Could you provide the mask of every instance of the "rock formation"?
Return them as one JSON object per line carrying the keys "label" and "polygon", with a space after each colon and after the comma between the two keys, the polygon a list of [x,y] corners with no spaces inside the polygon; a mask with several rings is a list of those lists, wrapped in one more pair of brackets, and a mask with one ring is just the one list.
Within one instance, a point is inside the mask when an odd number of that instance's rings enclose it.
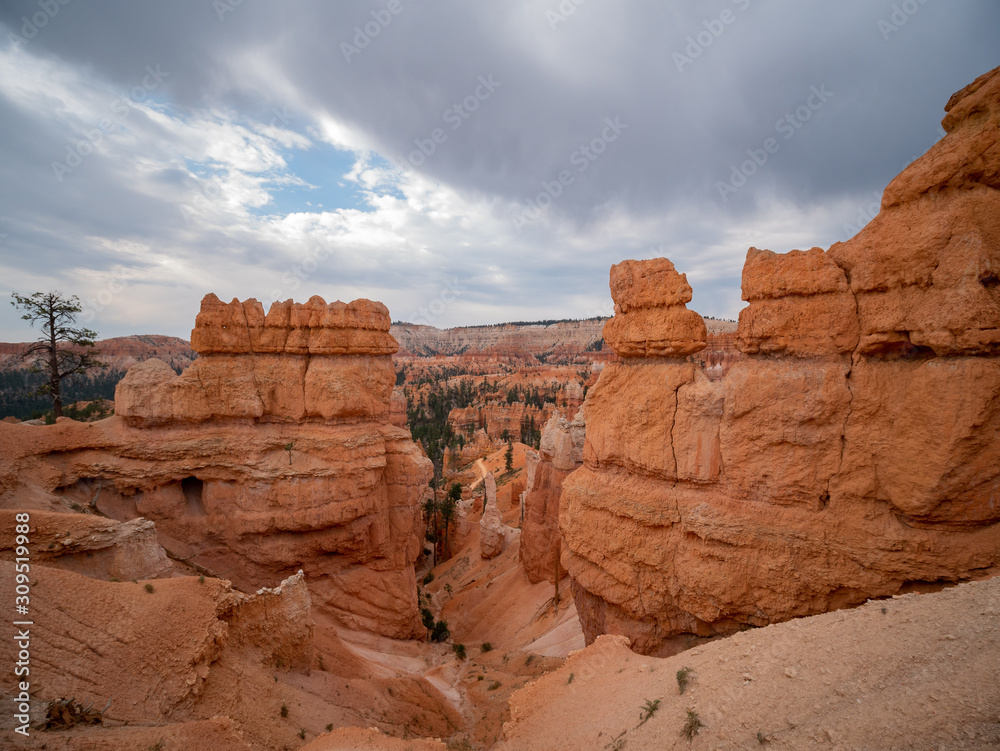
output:
{"label": "rock formation", "polygon": [[[272,663],[278,658],[291,668],[308,670],[313,660],[313,626],[309,611],[309,594],[300,573],[275,588],[249,596],[233,591],[227,582],[207,578],[202,584],[190,577],[123,583],[100,581],[46,565],[32,567],[32,605],[31,653],[40,657],[31,661],[32,708],[37,717],[45,701],[67,696],[102,709],[111,699],[105,719],[140,724],[171,718],[174,722],[208,718],[193,707],[204,697],[211,667],[227,652],[247,650]],[[14,601],[14,563],[0,560],[0,594]]]}
{"label": "rock formation", "polygon": [[65,421],[50,427],[0,426],[0,497],[8,508],[32,485],[124,521],[141,517],[155,522],[161,544],[177,557],[227,579],[246,592],[273,585],[302,568],[317,610],[331,614],[344,626],[404,638],[424,632],[418,618],[413,564],[421,549],[417,522],[432,467],[404,429],[390,423],[390,402],[395,378],[390,357],[395,348],[385,306],[365,300],[328,304],[316,296],[304,304],[275,303],[266,317],[258,301],[223,303],[211,294],[204,299],[191,339],[199,358],[179,376],[157,359],[134,366],[116,390],[116,417],[88,425]]}
{"label": "rock formation", "polygon": [[[98,373],[105,369],[124,372],[137,363],[154,358],[164,361],[173,368],[182,369],[192,363],[197,356],[188,342],[180,338],[160,335],[134,335],[123,337],[117,337],[97,341],[96,346],[105,367],[90,372]],[[20,355],[31,343],[0,343],[0,368],[9,369],[28,369],[32,363],[21,359]]]}
{"label": "rock formation", "polygon": [[750,248],[744,270],[738,346],[745,355],[722,381],[711,381],[697,365],[680,359],[705,344],[704,328],[685,307],[691,289],[667,260],[620,263],[610,274],[617,315],[606,326],[605,339],[623,359],[607,365],[585,404],[587,432],[583,466],[564,481],[560,514],[564,564],[574,581],[574,594],[588,641],[603,633],[625,633],[639,652],[669,652],[687,635],[712,636],[860,603],[869,598],[989,576],[1000,572],[1000,214],[1000,68],[979,79],[948,101],[945,138],[886,187],[880,213],[856,238],[829,248],[779,254]]}
{"label": "rock formation", "polygon": [[533,583],[544,581],[553,582],[565,574],[559,563],[561,539],[559,532],[559,509],[562,484],[566,477],[582,463],[585,432],[584,415],[581,409],[571,422],[557,414],[552,416],[543,429],[539,453],[533,462],[529,456],[528,488],[524,495],[519,557],[528,579]]}
{"label": "rock formation", "polygon": [[533,360],[540,354],[547,358],[574,357],[584,354],[601,355],[592,351],[600,340],[602,327],[606,319],[595,318],[582,321],[563,321],[554,323],[508,324],[440,329],[429,326],[404,323],[393,325],[390,331],[400,345],[400,355],[411,356],[479,354],[494,356],[507,356]]}
{"label": "rock formation", "polygon": [[495,557],[503,551],[506,540],[506,527],[497,504],[497,488],[493,473],[487,473],[484,481],[486,497],[485,506],[480,523],[480,548],[481,556],[487,559]]}
{"label": "rock formation", "polygon": [[[39,565],[67,569],[92,578],[107,580],[151,579],[171,576],[173,567],[157,539],[154,523],[145,519],[121,522],[83,514],[66,514],[44,511],[33,511],[30,516],[32,521],[31,546],[31,560]],[[0,559],[13,561],[15,557],[15,544],[16,510],[0,510]]]}

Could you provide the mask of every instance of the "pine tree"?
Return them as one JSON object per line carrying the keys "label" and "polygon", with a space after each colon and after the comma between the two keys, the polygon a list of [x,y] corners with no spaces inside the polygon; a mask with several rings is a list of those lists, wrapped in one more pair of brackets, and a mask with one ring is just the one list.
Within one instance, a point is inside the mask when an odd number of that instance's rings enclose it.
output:
{"label": "pine tree", "polygon": [[28,297],[12,292],[12,305],[25,311],[21,317],[33,326],[37,323],[41,323],[42,336],[22,353],[22,359],[33,360],[32,372],[46,373],[48,380],[34,393],[51,395],[54,417],[60,417],[63,413],[61,389],[63,380],[104,364],[97,359],[99,353],[95,346],[96,332],[86,328],[75,328],[76,313],[83,312],[76,295],[66,298],[56,291],[45,293],[37,292]]}

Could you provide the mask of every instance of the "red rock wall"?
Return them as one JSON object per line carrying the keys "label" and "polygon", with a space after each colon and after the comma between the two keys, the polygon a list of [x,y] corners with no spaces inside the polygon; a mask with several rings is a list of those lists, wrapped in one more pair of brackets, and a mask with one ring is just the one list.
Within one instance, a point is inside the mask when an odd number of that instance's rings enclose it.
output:
{"label": "red rock wall", "polygon": [[608,365],[585,403],[587,433],[583,465],[563,483],[560,516],[564,565],[573,578],[577,606],[588,641],[605,632],[624,633],[640,652],[674,652],[688,635],[712,636],[859,603],[913,588],[1000,574],[1000,133],[1000,68],[951,98],[944,123],[948,135],[886,188],[880,214],[856,238],[829,248],[778,254],[750,248],[744,270],[738,346],[745,355],[722,381],[711,381],[698,365],[679,358],[704,339],[687,310],[686,280],[663,261],[630,262],[611,268],[616,312],[604,335],[624,359]]}
{"label": "red rock wall", "polygon": [[307,304],[275,303],[266,317],[257,301],[221,303],[211,294],[204,301],[191,338],[200,356],[180,377],[156,359],[134,366],[116,389],[116,417],[83,427],[67,420],[50,427],[0,426],[0,442],[5,449],[0,471],[5,494],[21,494],[28,485],[75,498],[102,486],[95,505],[110,516],[123,520],[141,516],[154,521],[163,547],[248,591],[274,585],[303,568],[316,608],[332,613],[344,625],[402,638],[424,633],[418,618],[413,564],[420,550],[420,506],[432,468],[405,429],[389,422],[394,377],[390,357],[394,349],[386,307],[366,300],[328,305],[315,296]]}
{"label": "red rock wall", "polygon": [[529,580],[533,583],[544,581],[555,582],[557,570],[561,579],[565,573],[560,564],[561,537],[559,531],[559,512],[562,484],[572,471],[581,465],[585,426],[581,412],[570,422],[557,413],[548,421],[543,429],[537,463],[529,472],[530,484],[525,494],[519,551],[519,558]]}

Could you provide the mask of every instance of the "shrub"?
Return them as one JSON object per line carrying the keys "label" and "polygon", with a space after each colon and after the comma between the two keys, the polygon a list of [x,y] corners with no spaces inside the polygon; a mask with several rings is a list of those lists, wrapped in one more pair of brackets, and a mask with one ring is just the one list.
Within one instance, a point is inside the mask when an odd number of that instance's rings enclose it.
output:
{"label": "shrub", "polygon": [[689,667],[683,667],[676,672],[676,678],[680,694],[684,693],[687,687],[691,675],[694,671]]}
{"label": "shrub", "polygon": [[492,642],[484,642],[481,646],[481,651],[484,653],[492,651],[493,647]]}
{"label": "shrub", "polygon": [[421,609],[422,622],[425,628],[429,630],[433,630],[435,621],[433,613],[430,609],[425,607]]}
{"label": "shrub", "polygon": [[705,727],[695,710],[690,708],[686,710],[687,714],[687,718],[682,728],[681,735],[690,741],[694,736],[698,734],[701,728]]}
{"label": "shrub", "polygon": [[464,644],[453,644],[452,648],[458,659],[462,660],[466,660],[466,650]]}
{"label": "shrub", "polygon": [[645,705],[641,709],[640,717],[641,719],[640,726],[648,720],[653,717],[660,705],[661,701],[659,698],[655,700],[646,700]]}
{"label": "shrub", "polygon": [[433,581],[435,577],[434,576],[433,572],[428,572],[423,578],[422,582],[425,586]]}
{"label": "shrub", "polygon": [[152,584],[148,583],[147,582],[144,586],[145,591],[148,593],[152,593],[154,592],[154,588]]}
{"label": "shrub", "polygon": [[289,713],[288,708],[286,704],[281,704],[280,714],[282,718],[287,718]]}
{"label": "shrub", "polygon": [[487,691],[493,691],[500,687],[503,684],[499,681],[493,680],[488,687]]}
{"label": "shrub", "polygon": [[431,640],[435,642],[442,642],[447,641],[450,637],[450,633],[446,621],[440,620],[434,624],[431,635]]}

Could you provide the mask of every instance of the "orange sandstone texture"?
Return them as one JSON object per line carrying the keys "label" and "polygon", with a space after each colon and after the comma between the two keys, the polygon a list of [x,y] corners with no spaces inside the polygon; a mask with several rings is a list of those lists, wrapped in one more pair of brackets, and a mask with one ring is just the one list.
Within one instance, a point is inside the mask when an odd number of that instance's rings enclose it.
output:
{"label": "orange sandstone texture", "polygon": [[394,378],[390,355],[395,350],[385,306],[365,300],[327,305],[317,296],[305,304],[275,303],[266,317],[256,300],[224,304],[208,294],[191,337],[199,358],[179,376],[157,359],[134,366],[116,389],[116,417],[87,425],[66,421],[42,427],[0,425],[0,505],[6,508],[42,507],[45,492],[69,499],[122,521],[143,517],[155,523],[160,544],[177,557],[227,579],[246,592],[273,585],[303,569],[315,608],[348,627],[400,638],[424,634],[417,612],[414,562],[420,551],[420,506],[432,468],[405,428],[392,423],[390,410]]}
{"label": "orange sandstone texture", "polygon": [[686,305],[692,298],[692,291],[685,274],[678,274],[670,261],[664,258],[647,261],[624,261],[611,268],[611,288],[615,306],[615,315],[604,327],[604,340],[620,357],[684,356],[700,351],[706,347],[707,330],[703,319],[696,312],[687,310]]}
{"label": "orange sandstone texture", "polygon": [[563,540],[562,563],[573,578],[575,599],[588,642],[601,633],[625,634],[638,652],[668,653],[690,643],[692,636],[712,636],[856,604],[873,597],[991,576],[1000,572],[1000,109],[1000,68],[951,98],[945,123],[948,135],[886,188],[881,213],[856,238],[830,248],[777,254],[752,247],[747,253],[737,342],[744,354],[723,380],[711,380],[698,364],[682,360],[698,340],[684,304],[691,298],[686,283],[666,260],[621,263],[611,270],[617,316],[607,324],[605,338],[624,359],[608,364],[585,404],[587,431],[583,465],[563,483],[559,519]]}
{"label": "orange sandstone texture", "polygon": [[519,554],[521,563],[530,582],[535,583],[542,581],[555,582],[557,575],[561,578],[566,574],[560,564],[559,503],[562,484],[566,477],[582,463],[585,427],[582,409],[571,422],[556,413],[546,424],[542,433],[539,455],[529,467],[529,485],[524,495]]}

